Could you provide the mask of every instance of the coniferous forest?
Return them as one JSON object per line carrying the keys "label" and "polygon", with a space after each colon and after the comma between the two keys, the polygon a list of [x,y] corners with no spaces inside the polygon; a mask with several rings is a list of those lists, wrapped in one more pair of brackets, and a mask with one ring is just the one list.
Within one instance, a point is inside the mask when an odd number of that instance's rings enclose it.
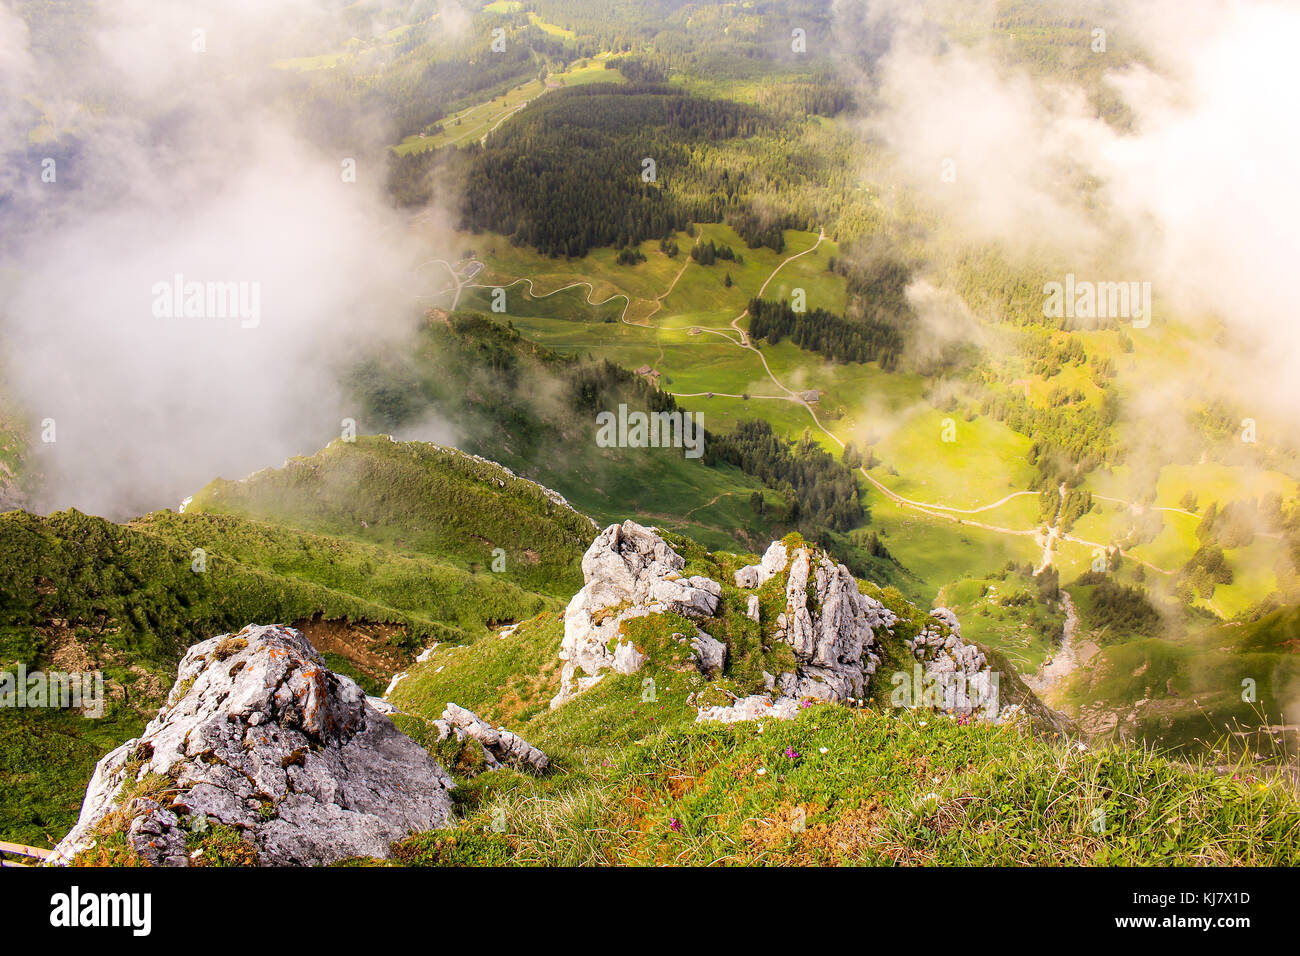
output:
{"label": "coniferous forest", "polygon": [[[461,207],[464,228],[497,232],[550,256],[580,257],[597,246],[624,246],[667,237],[695,221],[720,221],[732,198],[722,186],[710,187],[689,163],[689,144],[748,137],[773,128],[775,121],[755,108],[732,102],[691,97],[669,87],[632,85],[615,89],[594,85],[567,90],[547,97],[489,138],[485,146],[466,152],[465,192]],[[777,241],[773,236],[754,232],[751,239]]]}
{"label": "coniferous forest", "polygon": [[751,318],[750,332],[753,337],[775,344],[787,338],[802,348],[818,352],[840,362],[879,362],[882,368],[889,370],[895,368],[903,348],[903,335],[892,325],[870,319],[853,321],[820,308],[797,313],[787,300],[774,301],[755,298],[750,302],[749,311]]}

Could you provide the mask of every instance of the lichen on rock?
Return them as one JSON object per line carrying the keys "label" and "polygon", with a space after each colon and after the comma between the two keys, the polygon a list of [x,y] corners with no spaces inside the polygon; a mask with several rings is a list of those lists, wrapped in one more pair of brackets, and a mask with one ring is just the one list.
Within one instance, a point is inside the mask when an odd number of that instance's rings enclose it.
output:
{"label": "lichen on rock", "polygon": [[[212,821],[238,831],[265,865],[315,865],[355,856],[388,857],[390,843],[411,833],[448,825],[451,813],[451,778],[420,746],[397,730],[351,679],[328,671],[322,658],[298,632],[288,627],[250,625],[238,634],[215,637],[191,647],[179,665],[177,681],[165,705],[138,739],[128,741],[98,762],[77,823],[52,854],[54,863],[68,863],[97,839],[124,825],[134,852],[156,865],[186,865],[184,831],[193,820]],[[130,797],[140,780],[163,777],[172,785],[148,801]]]}
{"label": "lichen on rock", "polygon": [[686,561],[655,532],[630,520],[609,526],[601,532],[581,559],[585,585],[571,600],[565,612],[565,629],[559,657],[562,663],[561,686],[550,707],[556,707],[599,682],[606,672],[635,673],[645,663],[645,656],[620,634],[623,621],[651,614],[672,613],[691,618],[708,618],[717,612],[723,588],[716,581],[702,576],[684,577],[681,573]]}

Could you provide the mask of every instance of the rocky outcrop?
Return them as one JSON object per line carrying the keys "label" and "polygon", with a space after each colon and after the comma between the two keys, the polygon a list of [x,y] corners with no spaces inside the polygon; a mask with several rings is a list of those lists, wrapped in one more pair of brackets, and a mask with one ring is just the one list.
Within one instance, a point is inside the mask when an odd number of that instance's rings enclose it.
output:
{"label": "rocky outcrop", "polygon": [[778,686],[783,696],[837,701],[863,696],[868,680],[880,662],[874,650],[874,627],[890,627],[894,622],[893,614],[877,601],[862,594],[847,567],[822,554],[816,558],[809,548],[800,548],[791,559],[786,589],[786,608],[777,619],[777,638],[791,645],[797,664],[796,672],[778,676]]}
{"label": "rocky outcrop", "polygon": [[939,623],[928,625],[906,644],[924,669],[929,698],[917,702],[962,716],[978,713],[991,719],[999,718],[1002,708],[999,702],[999,675],[988,668],[985,656],[977,647],[962,640],[959,620],[951,610],[938,606],[929,613]]}
{"label": "rocky outcrop", "polygon": [[695,721],[705,722],[731,723],[771,718],[776,719],[794,719],[800,708],[800,702],[788,696],[777,700],[765,695],[753,695],[738,700],[729,706],[718,706],[701,708]]}
{"label": "rocky outcrop", "polygon": [[550,764],[549,757],[542,751],[503,727],[495,728],[472,712],[453,703],[448,703],[440,720],[433,721],[439,732],[439,740],[446,740],[453,736],[460,740],[473,739],[482,746],[489,771],[507,765],[540,773],[546,771]]}
{"label": "rocky outcrop", "polygon": [[[774,708],[784,700],[846,700],[863,696],[868,682],[879,663],[873,628],[891,628],[896,619],[880,602],[862,594],[848,568],[805,545],[791,552],[782,541],[772,542],[759,562],[734,572],[738,587],[754,589],[785,573],[785,609],[776,617],[774,639],[789,644],[794,654],[795,669],[771,678],[772,697],[758,696],[752,706],[707,709],[718,714],[713,719],[738,719],[752,707]],[[708,577],[682,577],[685,561],[658,534],[631,521],[604,529],[582,560],[585,584],[566,609],[560,691],[550,704],[553,708],[597,683],[605,672],[632,673],[644,665],[645,656],[622,636],[621,625],[630,618],[669,611],[701,621],[717,613],[722,587]],[[673,635],[679,642],[691,641],[693,662],[706,677],[718,676],[725,668],[726,646],[699,628],[695,636]],[[758,595],[748,595],[746,615],[762,624],[761,604]]]}
{"label": "rocky outcrop", "polygon": [[559,656],[562,662],[561,689],[550,705],[554,708],[597,683],[607,671],[634,673],[644,664],[645,657],[620,635],[620,624],[631,618],[656,613],[675,613],[700,619],[717,613],[722,586],[705,576],[683,577],[680,573],[686,562],[655,532],[629,520],[604,529],[581,559],[585,583],[566,608],[564,636]]}
{"label": "rocky outcrop", "polygon": [[[811,701],[856,703],[873,696],[871,685],[884,654],[881,641],[889,642],[895,657],[903,647],[892,642],[897,616],[879,600],[863,593],[850,570],[813,545],[770,543],[759,562],[734,571],[737,587],[750,592],[726,613],[741,613],[758,625],[765,653],[784,643],[791,651],[768,660],[793,659],[793,666],[778,674],[763,673],[765,692],[737,699],[725,706],[704,706],[697,715],[700,721],[731,722],[765,717],[790,718]],[[645,654],[623,635],[622,625],[631,618],[674,611],[708,627],[707,620],[719,613],[722,588],[708,577],[683,577],[684,560],[654,531],[629,521],[604,529],[583,558],[584,585],[566,609],[560,693],[552,700],[552,708],[597,683],[607,671],[630,674],[644,666]],[[999,705],[999,672],[990,668],[980,647],[962,642],[958,618],[946,608],[936,608],[906,646],[917,662],[915,674],[905,675],[926,699],[898,706],[931,706],[959,715],[1003,720],[1034,703],[1018,693],[1010,711]],[[690,658],[669,666],[696,668],[710,680],[725,674],[728,647],[697,626],[694,633],[673,633],[674,641],[691,646]],[[772,621],[772,598],[783,592],[785,602]],[[727,625],[718,633],[735,633]]]}
{"label": "rocky outcrop", "polygon": [[[697,720],[729,722],[769,716],[784,720],[794,716],[803,703],[811,700],[844,701],[862,698],[880,662],[876,641],[877,629],[890,630],[897,620],[882,603],[860,592],[857,583],[847,567],[804,545],[791,552],[782,542],[772,542],[759,564],[743,567],[734,574],[738,587],[757,589],[788,569],[785,585],[785,607],[776,619],[775,639],[787,643],[793,651],[796,668],[779,675],[763,674],[769,693],[742,699],[729,706],[702,708]],[[761,616],[758,595],[749,596],[746,615],[759,622]]]}
{"label": "rocky outcrop", "polygon": [[743,567],[734,573],[736,587],[751,589],[760,587],[774,576],[784,571],[789,561],[788,549],[781,541],[772,541],[759,564]]}
{"label": "rocky outcrop", "polygon": [[698,631],[690,640],[695,664],[699,671],[707,677],[712,677],[721,673],[725,665],[727,648],[725,644],[702,631]]}
{"label": "rocky outcrop", "polygon": [[[315,865],[355,856],[388,857],[390,843],[414,832],[446,826],[451,812],[451,778],[421,747],[398,731],[351,679],[331,672],[305,638],[289,627],[252,625],[235,635],[219,636],[191,647],[179,665],[177,681],[166,703],[139,738],[122,745],[98,762],[76,825],[54,851],[53,862],[66,863],[108,829],[126,829],[130,845],[151,863],[185,866],[186,833],[200,833],[213,822],[238,830],[264,865]],[[155,800],[130,796],[145,783],[162,779],[166,786],[148,789]]]}
{"label": "rocky outcrop", "polygon": [[154,866],[187,866],[189,861],[184,830],[179,825],[179,816],[156,801],[138,797],[130,800],[124,809],[130,820],[127,831],[127,843],[136,854]]}

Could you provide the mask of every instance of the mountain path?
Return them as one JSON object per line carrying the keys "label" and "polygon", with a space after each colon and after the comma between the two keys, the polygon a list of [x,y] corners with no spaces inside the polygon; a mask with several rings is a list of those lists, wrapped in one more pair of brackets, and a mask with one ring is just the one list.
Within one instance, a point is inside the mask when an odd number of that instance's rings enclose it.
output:
{"label": "mountain path", "polygon": [[[1081,538],[1061,531],[1058,523],[1044,531],[1038,528],[1022,529],[1009,528],[963,517],[993,510],[1018,497],[1039,494],[1033,491],[1013,492],[991,503],[965,508],[911,499],[895,491],[860,466],[857,470],[875,489],[900,506],[929,516],[1004,535],[1034,538],[1045,550],[1038,572],[1050,564],[1057,543],[1064,541],[1090,548],[1095,552],[1108,550],[1111,546]],[[520,277],[503,286],[472,283],[459,277],[451,264],[442,259],[430,260],[447,266],[456,284],[456,292],[451,309],[455,309],[464,288],[507,288],[523,283],[527,284],[529,297],[541,299],[572,288],[585,287],[589,290],[586,300],[589,305],[600,306],[621,297],[625,300],[619,322],[641,328],[657,329],[648,321],[659,309],[691,263],[688,257],[665,291],[655,298],[655,307],[642,322],[631,322],[626,317],[634,299],[626,292],[617,292],[598,302],[594,301],[595,287],[590,280],[579,280],[545,293],[537,294],[532,278]],[[729,330],[697,326],[698,332],[718,335],[737,347],[753,352],[759,359],[768,377],[784,395],[749,395],[750,400],[779,400],[793,402],[806,408],[816,428],[843,450],[846,443],[823,424],[812,404],[782,382],[772,370],[763,352],[751,342],[748,333],[739,324],[749,313],[747,307],[730,322]],[[779,272],[789,263],[816,250],[826,238],[824,227],[819,227],[818,239],[806,249],[786,257],[774,267],[758,291],[759,298]],[[686,398],[713,395],[744,399],[745,395],[717,392],[669,392],[675,397]],[[1174,573],[1120,549],[1120,554],[1162,575]],[[1121,499],[1095,496],[1101,499],[1133,506]],[[1170,511],[1192,514],[1181,509],[1161,508]],[[729,331],[738,333],[740,339],[733,338]]]}

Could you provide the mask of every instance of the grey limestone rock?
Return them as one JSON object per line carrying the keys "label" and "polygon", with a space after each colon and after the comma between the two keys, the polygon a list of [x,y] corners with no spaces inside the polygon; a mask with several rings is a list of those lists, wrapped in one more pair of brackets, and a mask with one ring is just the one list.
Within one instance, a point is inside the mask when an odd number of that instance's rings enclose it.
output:
{"label": "grey limestone rock", "polygon": [[564,636],[559,654],[562,664],[560,691],[551,702],[553,709],[597,683],[607,671],[634,673],[644,664],[644,657],[634,646],[620,639],[620,624],[631,618],[654,613],[674,613],[702,619],[716,613],[721,595],[721,585],[704,576],[685,577],[680,573],[686,561],[652,530],[629,520],[602,530],[581,560],[585,584],[566,607]]}
{"label": "grey limestone rock", "polygon": [[[328,671],[321,657],[298,632],[288,627],[251,625],[237,634],[219,636],[192,646],[179,664],[177,681],[164,706],[139,737],[120,746],[98,762],[77,823],[53,853],[53,862],[66,863],[95,840],[105,817],[124,808],[131,845],[151,863],[185,865],[183,828],[202,817],[238,830],[264,865],[316,865],[354,856],[388,857],[391,843],[414,832],[446,826],[451,815],[451,779],[423,748],[400,732],[351,679]],[[145,800],[121,800],[132,784],[152,774],[168,780],[169,806]]]}
{"label": "grey limestone rock", "polygon": [[544,752],[503,727],[495,728],[471,711],[453,703],[448,703],[438,724],[444,739],[452,733],[461,738],[470,737],[480,743],[489,759],[489,768],[493,769],[506,764],[540,773],[549,767],[549,758]]}

